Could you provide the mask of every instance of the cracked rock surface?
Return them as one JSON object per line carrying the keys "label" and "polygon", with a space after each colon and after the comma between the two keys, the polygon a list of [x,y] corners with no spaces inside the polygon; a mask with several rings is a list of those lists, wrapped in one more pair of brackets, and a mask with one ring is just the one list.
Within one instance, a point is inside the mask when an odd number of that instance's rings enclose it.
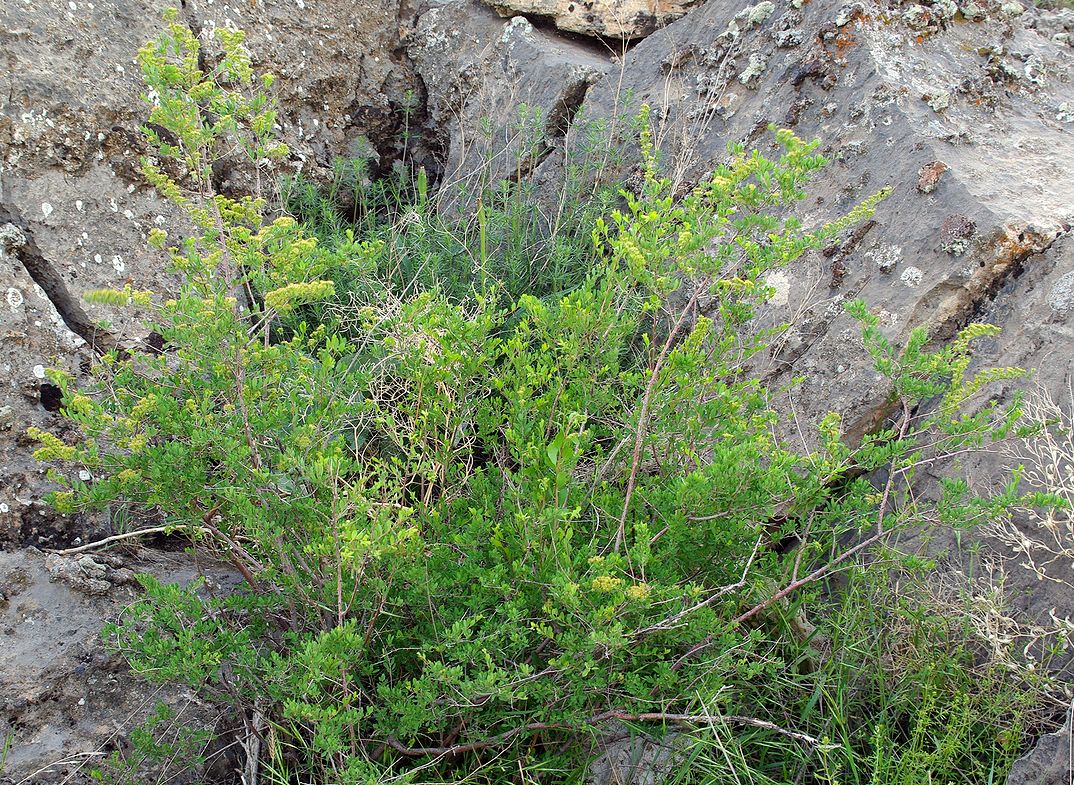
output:
{"label": "cracked rock surface", "polygon": [[553,149],[560,145],[588,88],[608,71],[612,62],[603,48],[565,39],[538,28],[521,15],[506,21],[477,0],[450,0],[432,7],[420,16],[407,42],[407,52],[427,88],[429,122],[444,138],[445,157],[441,196],[446,204],[464,204],[473,199],[483,183],[528,177]]}
{"label": "cracked rock surface", "polygon": [[[162,29],[161,13],[174,3],[161,0],[13,0],[0,4],[0,58],[7,76],[0,95],[0,354],[0,542],[49,546],[65,540],[60,529],[42,534],[38,522],[50,514],[39,502],[41,470],[30,459],[23,434],[29,425],[47,427],[59,402],[44,373],[50,366],[77,372],[92,350],[145,339],[149,330],[138,314],[90,305],[81,298],[84,291],[125,285],[167,293],[173,282],[164,270],[164,257],[147,246],[147,233],[155,227],[182,228],[177,211],[157,196],[140,175],[138,158],[144,151],[138,129],[148,113],[139,96],[143,88],[134,58],[139,47]],[[280,135],[294,153],[286,166],[316,179],[326,176],[336,155],[394,156],[406,90],[418,86],[406,58],[399,52],[401,7],[390,0],[355,0],[231,3],[184,0],[181,18],[202,37],[205,53],[212,58],[211,30],[222,26],[244,28],[257,71],[277,73]],[[221,172],[219,189],[247,188],[243,172]],[[68,521],[67,542],[76,535],[77,522]]]}
{"label": "cracked rock surface", "polygon": [[[114,617],[139,594],[132,580],[134,572],[151,572],[163,580],[186,584],[194,578],[194,570],[184,556],[138,549],[122,557],[98,554],[61,556],[30,549],[0,553],[0,738],[14,740],[0,775],[0,782],[38,784],[92,782],[88,771],[104,753],[121,745],[133,722],[145,717],[159,703],[166,703],[190,728],[212,727],[221,720],[218,713],[184,689],[152,685],[130,674],[121,656],[105,651],[100,640],[103,621]],[[232,571],[210,566],[210,578],[216,590],[232,585]],[[226,774],[227,762],[217,761]],[[191,772],[193,778],[208,772]]]}

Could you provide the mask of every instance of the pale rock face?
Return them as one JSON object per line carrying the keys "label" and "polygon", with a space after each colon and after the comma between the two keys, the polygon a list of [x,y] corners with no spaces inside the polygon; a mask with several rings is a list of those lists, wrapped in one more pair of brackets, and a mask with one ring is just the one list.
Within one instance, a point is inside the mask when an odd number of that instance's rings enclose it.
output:
{"label": "pale rock face", "polygon": [[[163,30],[162,11],[178,4],[169,0],[17,0],[0,3],[0,45],[9,78],[0,94],[0,350],[0,406],[11,413],[10,431],[21,435],[29,425],[43,426],[52,415],[41,403],[47,379],[34,369],[55,367],[75,372],[89,364],[86,338],[96,322],[108,321],[108,334],[121,343],[136,343],[149,333],[144,314],[92,305],[82,300],[84,291],[125,285],[167,293],[175,287],[162,254],[147,246],[146,235],[156,226],[180,236],[186,229],[178,211],[155,194],[140,175],[139,158],[147,151],[138,130],[149,112],[135,56],[139,47]],[[212,33],[217,28],[244,28],[256,71],[277,74],[278,133],[294,154],[283,166],[316,179],[327,175],[335,155],[343,155],[362,134],[371,137],[390,157],[405,91],[416,84],[406,62],[391,57],[401,38],[397,0],[319,0],[300,12],[293,3],[185,1],[179,19],[198,33],[207,56],[216,57]],[[24,447],[0,433],[0,499],[15,485],[38,499],[48,486]],[[25,536],[21,504],[0,512],[0,545]],[[219,186],[245,192],[253,186],[248,171],[223,172]],[[261,172],[272,190],[282,169]]]}
{"label": "pale rock face", "polygon": [[511,16],[516,14],[533,15],[552,19],[557,28],[563,31],[612,39],[623,39],[630,40],[643,37],[681,17],[693,6],[697,4],[697,0],[498,0],[492,3],[502,15]]}
{"label": "pale rock face", "polygon": [[430,123],[444,135],[443,177],[439,196],[442,208],[459,209],[476,193],[473,182],[493,182],[533,172],[545,159],[563,146],[564,138],[589,87],[612,68],[611,56],[600,46],[592,46],[542,30],[520,15],[505,20],[477,0],[448,0],[421,15],[408,39],[407,53],[427,87],[427,111]]}

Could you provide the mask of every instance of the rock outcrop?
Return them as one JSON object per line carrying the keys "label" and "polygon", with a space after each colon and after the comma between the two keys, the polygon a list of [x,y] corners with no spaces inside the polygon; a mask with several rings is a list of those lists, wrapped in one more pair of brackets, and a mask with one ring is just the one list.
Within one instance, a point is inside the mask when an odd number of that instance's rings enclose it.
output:
{"label": "rock outcrop", "polygon": [[1008,781],[1008,785],[1069,785],[1074,779],[1074,740],[1072,736],[1071,721],[1072,715],[1068,713],[1065,725],[1054,733],[1045,735],[1038,743],[1035,748],[1014,763]]}
{"label": "rock outcrop", "polygon": [[[192,564],[182,555],[143,550],[120,557],[108,555],[46,556],[35,549],[0,553],[0,737],[5,744],[0,782],[36,784],[92,781],[89,770],[100,765],[109,750],[119,749],[133,722],[139,722],[164,703],[188,730],[211,729],[221,721],[220,712],[184,689],[149,684],[129,671],[120,654],[104,650],[101,639],[102,620],[113,618],[141,592],[132,579],[134,572],[152,572],[163,580],[187,584],[197,576]],[[209,566],[210,580],[218,591],[231,585],[233,571]],[[218,756],[216,775],[229,774],[227,756]]]}
{"label": "rock outcrop", "polygon": [[429,124],[444,137],[445,158],[440,192],[444,203],[468,202],[487,184],[529,177],[564,138],[589,87],[609,70],[612,59],[599,47],[569,41],[537,28],[521,15],[505,21],[477,0],[453,0],[435,6],[421,16],[408,39],[407,52],[427,87]]}
{"label": "rock outcrop", "polygon": [[[812,186],[800,213],[808,226],[832,219],[884,186],[893,189],[872,220],[823,251],[771,276],[776,293],[761,316],[761,325],[792,324],[758,370],[775,382],[803,375],[793,395],[795,410],[807,422],[830,408],[843,414],[849,433],[862,434],[882,418],[884,393],[866,358],[846,351],[857,332],[840,303],[859,296],[881,312],[887,336],[899,341],[913,326],[926,325],[937,341],[951,336],[960,326],[1021,299],[1020,275],[1054,268],[1056,286],[1040,324],[1052,341],[1071,348],[1064,284],[1072,263],[1054,243],[1069,232],[1074,214],[1074,183],[1061,173],[1074,165],[1074,124],[1064,108],[1074,74],[1074,53],[1068,31],[1074,12],[1048,12],[1007,4],[946,12],[943,7],[816,0],[807,4],[761,1],[745,9],[711,1],[641,42],[585,92],[569,135],[545,133],[544,156],[532,177],[548,191],[560,184],[565,161],[585,154],[589,128],[599,128],[614,145],[631,147],[631,120],[643,102],[651,105],[655,137],[677,189],[685,189],[724,155],[729,140],[774,149],[769,123],[792,128],[801,136],[820,138],[831,164]],[[458,114],[466,126],[507,127],[511,119],[511,72],[499,68],[501,28],[490,26],[467,41],[471,62],[463,71],[480,75],[466,95],[494,95],[491,101],[456,100],[431,90],[430,113]],[[474,141],[468,156],[480,160],[510,159],[511,144],[494,134]],[[450,3],[420,18],[418,27],[427,40],[449,31],[440,18],[463,4]],[[1057,350],[1039,378],[1058,385],[1071,371],[1068,351]],[[630,152],[624,162],[601,171],[606,182],[631,177]],[[1004,341],[1020,341],[1034,320],[1013,323]],[[558,94],[547,88],[538,105],[551,106]],[[527,27],[516,19],[507,31]]]}
{"label": "rock outcrop", "polygon": [[682,17],[698,0],[497,0],[492,4],[504,16],[524,15],[549,20],[561,31],[608,39],[610,44],[641,38]]}
{"label": "rock outcrop", "polygon": [[[152,227],[176,227],[177,213],[148,187],[139,173],[140,127],[147,115],[135,53],[163,27],[164,0],[6,0],[0,4],[0,57],[6,81],[0,96],[0,434],[0,548],[61,547],[109,532],[107,520],[57,517],[41,498],[48,487],[25,433],[31,424],[63,433],[58,390],[45,377],[49,366],[79,372],[95,349],[146,340],[149,328],[138,318],[88,304],[81,297],[86,290],[125,284],[167,292],[172,283],[161,255],[150,250],[145,239]],[[128,575],[91,556],[84,560],[0,552],[0,713],[1,780],[41,783],[81,780],[103,750],[164,698],[179,710],[191,702],[178,693],[158,690],[127,673],[119,658],[102,653],[100,627],[132,595]],[[395,157],[409,92],[421,103],[421,85],[399,52],[399,3],[384,0],[215,3],[211,0],[183,0],[181,19],[201,35],[209,60],[215,55],[209,33],[220,26],[245,29],[256,69],[278,74],[280,134],[294,153],[287,166],[317,179],[328,173],[334,156]],[[241,172],[220,172],[219,188],[242,187]],[[186,716],[204,716],[203,708],[192,704]]]}

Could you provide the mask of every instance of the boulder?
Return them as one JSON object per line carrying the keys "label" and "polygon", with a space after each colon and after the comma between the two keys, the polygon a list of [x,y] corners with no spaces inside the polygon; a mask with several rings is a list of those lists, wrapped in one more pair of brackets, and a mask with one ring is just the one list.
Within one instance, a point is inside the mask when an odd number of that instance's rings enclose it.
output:
{"label": "boulder", "polygon": [[446,0],[420,15],[408,40],[407,52],[427,88],[427,109],[430,126],[440,134],[445,152],[440,194],[445,204],[467,205],[485,185],[505,180],[527,179],[552,151],[561,147],[589,86],[609,70],[612,59],[598,47],[571,41],[537,28],[521,15],[505,21],[476,0]]}
{"label": "boulder", "polygon": [[[151,684],[130,671],[120,654],[103,649],[101,635],[102,620],[115,617],[142,592],[132,583],[133,572],[151,572],[163,580],[187,585],[198,576],[194,566],[181,556],[142,550],[119,556],[102,554],[48,555],[31,548],[13,552],[0,551],[0,738],[5,743],[0,782],[42,785],[93,781],[89,770],[100,765],[108,750],[123,748],[125,736],[162,704],[169,707],[187,730],[213,730],[222,714],[184,688]],[[234,586],[234,570],[209,562],[207,583],[218,593]],[[175,782],[209,781],[206,771],[195,771]],[[169,776],[185,774],[173,766]]]}
{"label": "boulder", "polygon": [[1074,780],[1074,758],[1071,753],[1074,746],[1071,729],[1071,714],[1068,713],[1065,725],[1054,733],[1046,735],[1040,739],[1035,748],[1014,763],[1007,780],[1007,785],[1070,785]]}
{"label": "boulder", "polygon": [[684,15],[698,0],[552,0],[496,0],[493,4],[500,15],[509,16],[519,14],[551,20],[555,27],[562,31],[609,39],[609,43],[624,42],[644,37]]}
{"label": "boulder", "polygon": [[[894,2],[759,2],[745,8],[711,1],[630,49],[623,63],[589,89],[578,116],[608,130],[611,146],[629,148],[633,133],[630,121],[644,102],[650,105],[654,136],[676,191],[682,192],[724,157],[730,140],[776,152],[769,124],[791,128],[805,138],[819,138],[830,165],[815,179],[798,211],[807,227],[838,217],[881,187],[892,190],[872,219],[825,248],[769,275],[775,294],[759,314],[758,326],[791,325],[754,367],[777,390],[793,377],[803,380],[784,395],[789,435],[814,443],[808,429],[794,425],[818,421],[829,409],[838,412],[851,439],[873,429],[888,416],[887,388],[858,342],[859,329],[842,309],[845,301],[861,297],[881,316],[883,332],[898,344],[914,326],[925,325],[936,342],[946,339],[971,320],[991,317],[999,321],[1031,299],[1029,280],[1054,269],[1057,303],[1073,261],[1056,243],[1071,231],[1074,182],[1061,173],[1074,166],[1074,126],[1060,109],[1070,91],[1074,53],[1059,13],[1012,6],[979,6],[977,15],[956,13],[946,5],[907,5]],[[1042,322],[1020,316],[1010,326],[1008,355],[987,357],[996,364],[1043,363],[1037,377],[1058,389],[1063,386],[1074,344],[1068,327],[1073,309],[1034,310]],[[1015,346],[1035,323],[1047,336],[1052,358],[1024,356]],[[549,156],[534,177],[549,188],[561,180],[565,156]],[[607,183],[631,178],[637,155],[599,173]],[[584,153],[577,145],[565,152],[567,160]],[[585,129],[573,129],[574,139],[585,138]]]}

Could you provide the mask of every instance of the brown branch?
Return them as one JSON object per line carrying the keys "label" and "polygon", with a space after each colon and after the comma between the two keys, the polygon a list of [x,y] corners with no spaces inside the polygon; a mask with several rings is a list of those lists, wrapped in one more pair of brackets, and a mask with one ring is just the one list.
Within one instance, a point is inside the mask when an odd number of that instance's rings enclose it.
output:
{"label": "brown branch", "polygon": [[[772,731],[813,746],[822,746],[820,740],[803,733],[788,730],[768,721],[740,715],[685,714],[660,712],[634,713],[613,709],[598,714],[585,721],[584,725],[595,726],[612,720],[624,722],[651,722],[714,726],[722,722],[747,725]],[[410,757],[432,756],[437,757],[452,757],[501,745],[523,733],[531,731],[559,729],[569,729],[570,726],[559,723],[547,723],[535,722],[516,728],[486,739],[456,745],[433,747],[408,747],[394,738],[388,738],[387,744],[401,754]]]}
{"label": "brown branch", "polygon": [[411,757],[433,756],[440,757],[451,757],[500,745],[518,735],[529,731],[553,729],[567,727],[560,724],[540,723],[530,723],[484,740],[451,746],[435,747],[408,747],[394,738],[388,738],[388,745],[403,755]]}
{"label": "brown branch", "polygon": [[[735,623],[741,623],[778,602],[796,590],[823,577],[835,567],[857,553],[871,546],[889,534],[891,530],[884,528],[884,521],[896,472],[893,457],[888,473],[879,509],[875,534],[842,554],[803,578],[793,581],[783,589],[734,619]],[[898,438],[899,442],[905,438],[910,419],[909,405],[903,402],[904,415]]]}
{"label": "brown branch", "polygon": [[[734,619],[734,624],[741,624],[785,598],[798,589],[824,577],[849,558],[872,546],[890,534],[896,527],[884,529],[884,523],[896,472],[893,458],[890,465],[878,513],[876,533],[849,549],[803,578],[794,580],[785,587],[768,598]],[[686,660],[712,643],[715,638],[710,634],[690,649],[672,664],[672,670],[678,670]],[[903,407],[904,414],[899,433],[898,440],[905,438],[911,417],[909,406],[904,400]],[[796,559],[795,573],[799,565]]]}
{"label": "brown branch", "polygon": [[213,520],[220,507],[219,503],[203,515],[204,529],[220,540],[227,544],[228,548],[227,555],[232,564],[240,573],[249,586],[258,594],[262,593],[262,588],[259,582],[244,561],[250,562],[259,572],[263,569],[251,555],[240,545],[234,540],[214,525]]}
{"label": "brown branch", "polygon": [[618,552],[623,544],[627,516],[637,477],[652,396],[664,362],[672,347],[679,331],[685,323],[690,312],[697,303],[703,285],[699,282],[665,341],[660,354],[652,370],[643,399],[637,427],[631,467],[622,512],[618,524],[613,551]]}
{"label": "brown branch", "polygon": [[637,631],[635,635],[639,636],[669,628],[685,617],[703,608],[713,604],[721,598],[744,587],[751,567],[759,551],[763,536],[763,532],[758,538],[738,581],[723,587],[705,599],[691,607],[684,609],[668,618]]}

